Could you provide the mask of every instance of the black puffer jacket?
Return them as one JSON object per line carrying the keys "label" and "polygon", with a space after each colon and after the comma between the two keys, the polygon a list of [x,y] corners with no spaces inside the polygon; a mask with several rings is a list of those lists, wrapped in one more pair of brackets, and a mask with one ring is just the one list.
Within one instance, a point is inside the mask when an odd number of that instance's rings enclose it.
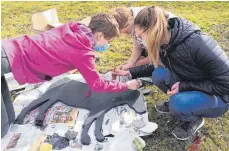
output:
{"label": "black puffer jacket", "polygon": [[[180,91],[199,91],[203,92],[207,94],[220,96],[225,102],[229,103],[229,60],[224,51],[220,47],[218,43],[210,36],[202,32],[192,23],[184,19],[180,18],[173,18],[169,20],[169,24],[171,29],[171,39],[168,45],[162,46],[160,52],[160,57],[163,64],[171,71],[178,75],[181,80],[180,83]],[[145,76],[151,76],[154,69],[152,65],[147,65],[130,69],[130,74],[131,72],[133,78]]]}

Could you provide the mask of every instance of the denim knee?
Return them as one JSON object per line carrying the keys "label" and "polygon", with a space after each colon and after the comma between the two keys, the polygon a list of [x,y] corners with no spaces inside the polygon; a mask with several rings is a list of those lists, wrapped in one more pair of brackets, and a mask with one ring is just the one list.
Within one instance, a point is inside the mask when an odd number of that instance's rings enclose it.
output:
{"label": "denim knee", "polygon": [[187,104],[188,106],[187,101],[188,103],[187,99],[189,99],[185,96],[185,92],[181,93],[179,93],[170,97],[169,104],[169,109],[171,113],[173,113],[181,115],[188,115],[190,111],[188,109]]}
{"label": "denim knee", "polygon": [[155,69],[152,73],[152,80],[154,84],[160,83],[160,82],[165,80],[165,75],[167,75],[169,71],[167,71],[169,70],[163,67],[159,67]]}
{"label": "denim knee", "polygon": [[193,118],[198,116],[201,117],[213,118],[218,117],[224,114],[228,109],[228,104],[224,103],[220,97],[217,97],[213,95],[208,95],[204,93],[196,91],[188,91],[186,92],[181,92],[175,95],[174,95],[170,98],[169,105],[170,112],[175,115],[184,119],[185,118],[187,119],[193,117]]}
{"label": "denim knee", "polygon": [[152,81],[154,84],[156,86],[164,92],[166,93],[167,91],[170,87],[170,80],[171,76],[169,75],[171,75],[169,70],[165,68],[160,66],[160,67],[157,68],[153,71],[152,76]]}

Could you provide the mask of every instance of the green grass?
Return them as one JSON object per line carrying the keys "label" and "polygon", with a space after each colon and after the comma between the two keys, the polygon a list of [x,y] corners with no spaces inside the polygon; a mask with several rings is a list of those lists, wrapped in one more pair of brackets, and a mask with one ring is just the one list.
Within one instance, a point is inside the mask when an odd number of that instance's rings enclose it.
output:
{"label": "green grass", "polygon": [[[213,36],[220,44],[223,49],[229,54],[229,2],[2,2],[2,31],[1,33],[2,39],[20,36],[25,34],[32,35],[31,15],[34,13],[56,7],[58,11],[60,21],[64,23],[70,20],[80,20],[97,12],[108,12],[111,8],[119,6],[143,6],[158,5],[179,16],[184,17],[192,21],[200,27],[205,32]],[[159,116],[153,109],[153,105],[157,102],[163,99],[167,99],[168,97],[160,92],[157,88],[153,87],[153,94],[147,98],[149,111],[149,116],[150,120],[155,121],[159,124],[159,128],[154,135],[145,138],[147,145],[145,150],[156,150],[163,151],[172,150],[176,151],[185,149],[186,142],[178,141],[171,136],[171,130],[174,125],[174,123],[171,116]],[[201,151],[225,151],[229,150],[229,112],[223,117],[212,119],[207,119],[206,123],[201,132],[204,134],[205,138],[201,147]],[[131,38],[127,36],[122,36],[113,41],[109,50],[101,55],[100,61],[97,65],[98,70],[103,73],[114,68],[116,66],[122,63],[127,59],[131,52]]]}

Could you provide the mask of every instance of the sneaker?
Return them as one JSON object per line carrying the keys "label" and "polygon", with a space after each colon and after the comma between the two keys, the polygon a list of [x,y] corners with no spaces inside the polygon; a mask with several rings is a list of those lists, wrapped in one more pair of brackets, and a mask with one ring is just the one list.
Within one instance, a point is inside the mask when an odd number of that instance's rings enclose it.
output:
{"label": "sneaker", "polygon": [[162,101],[157,104],[155,106],[156,111],[160,113],[170,113],[169,108],[169,102]]}
{"label": "sneaker", "polygon": [[183,122],[181,123],[177,126],[176,126],[172,132],[173,135],[179,140],[187,140],[193,136],[196,132],[198,130],[204,125],[204,120],[203,118],[199,118],[199,119],[193,122]]}

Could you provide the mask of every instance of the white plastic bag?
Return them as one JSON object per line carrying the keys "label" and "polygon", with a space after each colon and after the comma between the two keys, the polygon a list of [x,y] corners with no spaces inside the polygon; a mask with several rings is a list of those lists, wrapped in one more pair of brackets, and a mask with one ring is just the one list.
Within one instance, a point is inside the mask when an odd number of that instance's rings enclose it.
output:
{"label": "white plastic bag", "polygon": [[142,151],[145,146],[145,143],[143,139],[138,136],[137,137],[131,129],[124,129],[120,131],[119,131],[115,136],[113,140],[111,140],[108,150],[109,151]]}

